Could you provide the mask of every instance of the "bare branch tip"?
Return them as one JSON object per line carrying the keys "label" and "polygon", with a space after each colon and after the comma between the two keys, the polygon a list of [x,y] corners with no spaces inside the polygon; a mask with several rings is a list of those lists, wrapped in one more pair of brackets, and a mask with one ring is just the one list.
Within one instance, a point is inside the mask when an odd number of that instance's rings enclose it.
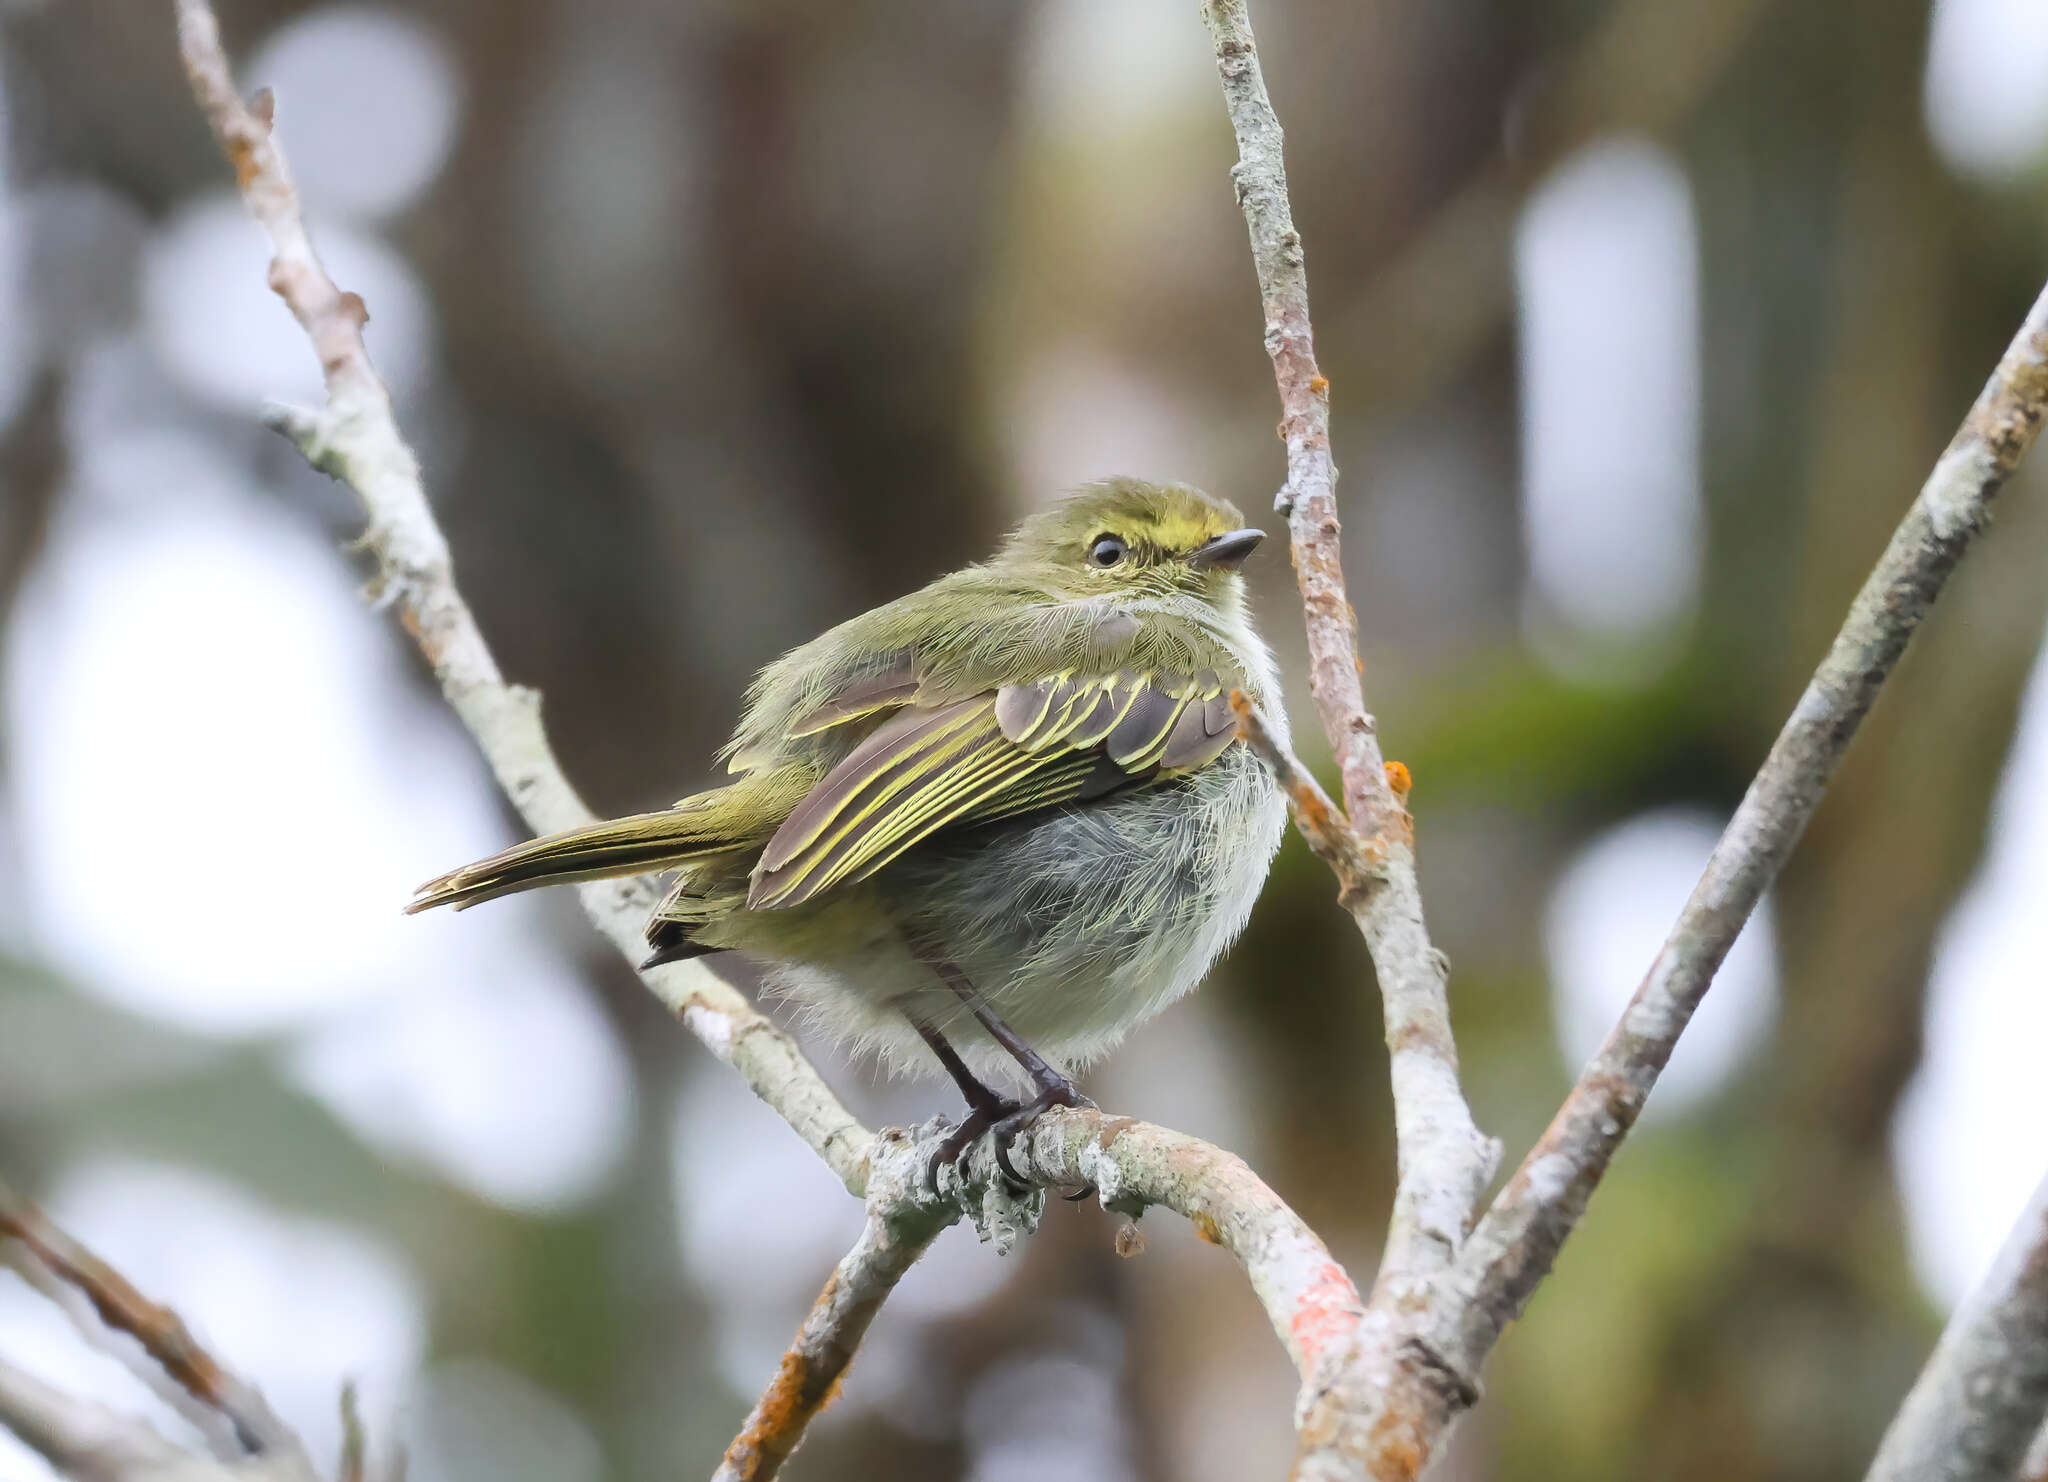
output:
{"label": "bare branch tip", "polygon": [[342,1428],[342,1447],[337,1476],[339,1482],[365,1482],[367,1449],[366,1430],[361,1416],[356,1382],[352,1379],[344,1383],[340,1398],[340,1412]]}

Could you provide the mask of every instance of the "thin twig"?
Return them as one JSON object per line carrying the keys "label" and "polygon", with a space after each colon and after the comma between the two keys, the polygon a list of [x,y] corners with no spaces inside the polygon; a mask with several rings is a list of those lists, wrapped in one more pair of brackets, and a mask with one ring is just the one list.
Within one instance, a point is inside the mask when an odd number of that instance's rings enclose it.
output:
{"label": "thin twig", "polygon": [[[360,297],[337,289],[309,240],[285,155],[272,127],[274,104],[266,92],[246,106],[236,89],[207,0],[176,0],[181,54],[195,96],[234,170],[241,193],[274,247],[269,281],[310,338],[321,363],[327,398],[324,409],[273,407],[266,418],[315,465],[355,490],[369,518],[362,544],[377,560],[379,596],[389,602],[431,666],[448,701],[472,733],[504,790],[537,833],[576,827],[592,818],[551,754],[534,690],[507,684],[454,582],[448,546],[429,509],[416,458],[397,428],[387,390],[372,365],[361,334],[368,315]],[[872,1136],[843,1106],[797,1046],[739,993],[698,963],[687,961],[642,974],[647,984],[719,1058],[733,1065],[856,1194],[864,1187],[863,1157]],[[644,883],[610,881],[581,886],[581,899],[592,920],[631,961],[645,954],[642,928],[654,902]]]}
{"label": "thin twig", "polygon": [[1850,608],[1844,625],[1779,735],[1711,855],[1699,882],[1624,1015],[1579,1079],[1552,1123],[1477,1226],[1439,1300],[1431,1329],[1442,1356],[1469,1377],[1508,1323],[1519,1313],[1576,1223],[1737,934],[1792,851],[1876,695],[1974,537],[1986,527],[1995,494],[2033,444],[2048,406],[2048,290],[2043,291]]}
{"label": "thin twig", "polygon": [[857,1348],[886,1297],[938,1234],[957,1217],[957,1211],[934,1212],[906,1204],[885,1178],[873,1181],[867,1218],[859,1238],[828,1279],[769,1384],[728,1449],[714,1477],[714,1482],[769,1482],[800,1443],[811,1421],[831,1403]]}
{"label": "thin twig", "polygon": [[2048,1178],[2043,1179],[1981,1285],[1957,1308],[1927,1364],[1887,1431],[1865,1482],[2009,1482],[2018,1475],[2048,1416]]}
{"label": "thin twig", "polygon": [[336,1482],[365,1482],[367,1467],[367,1438],[360,1412],[358,1392],[354,1381],[344,1383],[340,1401],[340,1414],[342,1426],[342,1445]]}
{"label": "thin twig", "polygon": [[0,1425],[41,1456],[61,1475],[82,1482],[135,1482],[139,1479],[164,1476],[194,1460],[144,1421],[68,1394],[0,1359]]}
{"label": "thin twig", "polygon": [[2034,1441],[2021,1465],[2018,1474],[2018,1482],[2048,1482],[2048,1424],[2044,1424]]}
{"label": "thin twig", "polygon": [[1276,505],[1287,517],[1307,630],[1312,696],[1340,767],[1347,817],[1381,862],[1374,887],[1355,911],[1374,961],[1383,1000],[1394,1094],[1398,1168],[1396,1196],[1378,1283],[1395,1301],[1418,1303],[1426,1277],[1448,1265],[1499,1157],[1498,1146],[1479,1132],[1461,1091],[1449,1013],[1445,961],[1429,939],[1415,872],[1413,826],[1403,799],[1393,789],[1363,695],[1352,608],[1344,584],[1329,432],[1329,384],[1316,369],[1302,244],[1291,217],[1280,126],[1266,91],[1244,0],[1205,0],[1204,11],[1240,156],[1231,173],[1247,223],[1282,409],[1280,433],[1286,447],[1287,483]]}
{"label": "thin twig", "polygon": [[230,1371],[196,1341],[178,1314],[145,1298],[127,1279],[47,1218],[37,1207],[0,1182],[0,1239],[16,1240],[43,1272],[84,1297],[99,1320],[112,1330],[134,1337],[144,1352],[182,1391],[227,1422],[240,1449],[249,1454],[302,1454],[297,1436],[282,1422],[255,1387]]}
{"label": "thin twig", "polygon": [[1273,732],[1258,709],[1242,691],[1232,690],[1229,699],[1241,735],[1266,764],[1285,793],[1293,820],[1306,842],[1337,878],[1340,902],[1353,911],[1363,908],[1378,882],[1378,867],[1369,848],[1360,841],[1341,811],[1284,740]]}

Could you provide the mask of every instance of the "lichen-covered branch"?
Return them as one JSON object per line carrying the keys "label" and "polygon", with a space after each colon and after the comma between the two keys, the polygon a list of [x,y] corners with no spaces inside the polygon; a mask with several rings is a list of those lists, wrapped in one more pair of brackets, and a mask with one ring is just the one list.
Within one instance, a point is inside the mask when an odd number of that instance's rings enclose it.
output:
{"label": "lichen-covered branch", "polygon": [[1417,1299],[1421,1280],[1449,1263],[1498,1158],[1498,1146],[1479,1132],[1463,1096],[1450,1023],[1445,961],[1429,939],[1416,877],[1412,818],[1392,786],[1363,695],[1353,614],[1344,583],[1329,431],[1329,385],[1316,366],[1302,243],[1293,221],[1282,152],[1283,134],[1266,90],[1244,0],[1206,0],[1203,7],[1240,156],[1231,174],[1246,219],[1282,408],[1280,433],[1286,447],[1287,481],[1276,506],[1288,517],[1293,559],[1305,612],[1312,696],[1339,765],[1348,819],[1380,861],[1375,885],[1354,909],[1374,961],[1383,1000],[1395,1105],[1398,1171],[1396,1198],[1378,1283],[1396,1299]]}
{"label": "lichen-covered branch", "polygon": [[1545,1275],[1637,1115],[1735,937],[1797,843],[1865,715],[1952,572],[1988,520],[1995,495],[2033,444],[2048,408],[2048,292],[2044,290],[1890,541],[1720,839],[1692,895],[1621,1019],[1579,1079],[1552,1123],[1479,1223],[1438,1299],[1431,1332],[1444,1358],[1469,1377]]}
{"label": "lichen-covered branch", "polygon": [[829,1279],[716,1475],[715,1482],[757,1482],[773,1476],[835,1391],[870,1320],[888,1292],[936,1235],[966,1212],[1000,1251],[1036,1225],[1047,1188],[1093,1188],[1104,1207],[1135,1218],[1152,1206],[1172,1209],[1239,1262],[1302,1382],[1297,1418],[1308,1415],[1328,1388],[1363,1382],[1359,1336],[1368,1314],[1356,1286],[1320,1239],[1241,1159],[1209,1143],[1141,1121],[1090,1110],[1058,1109],[1037,1118],[1009,1149],[1012,1166],[1030,1185],[1022,1194],[1007,1184],[987,1140],[975,1145],[934,1191],[925,1175],[951,1129],[941,1120],[914,1130],[882,1129],[871,1151],[867,1223],[859,1240]]}
{"label": "lichen-covered branch", "polygon": [[[1091,1110],[1056,1110],[1036,1119],[1010,1149],[1010,1158],[1019,1173],[1036,1187],[1094,1187],[1103,1207],[1136,1217],[1150,1206],[1169,1208],[1191,1222],[1202,1239],[1218,1245],[1237,1259],[1304,1384],[1303,1397],[1347,1359],[1365,1308],[1355,1285],[1314,1231],[1239,1157],[1198,1139],[1141,1121]],[[914,1200],[922,1198],[915,1181],[944,1129],[935,1125],[919,1133],[883,1132],[872,1157]],[[965,1180],[977,1190],[1001,1186],[989,1144],[983,1141],[965,1159]]]}
{"label": "lichen-covered branch", "polygon": [[2032,1442],[2048,1443],[2048,1249],[2048,1178],[2043,1179],[1981,1285],[1957,1308],[1927,1364],[1886,1433],[1865,1482],[2007,1482],[2024,1475]]}
{"label": "lichen-covered branch", "polygon": [[[311,339],[321,364],[327,399],[322,409],[275,407],[267,420],[296,444],[312,464],[355,490],[369,518],[363,544],[376,560],[379,596],[395,607],[459,717],[475,737],[501,786],[536,832],[557,831],[590,821],[591,816],[553,758],[533,690],[506,683],[453,579],[451,556],[427,503],[417,460],[397,428],[387,391],[370,361],[361,332],[368,315],[360,297],[337,288],[308,238],[286,157],[272,127],[274,104],[265,92],[246,105],[236,89],[210,5],[204,0],[176,0],[180,48],[191,87],[236,175],[243,198],[272,241],[269,281]],[[795,1044],[737,992],[696,962],[661,967],[642,975],[650,988],[808,1142],[852,1191],[860,1192],[869,1133],[849,1114]],[[629,958],[645,954],[640,930],[654,902],[643,883],[627,881],[584,885],[579,893],[592,920]]]}

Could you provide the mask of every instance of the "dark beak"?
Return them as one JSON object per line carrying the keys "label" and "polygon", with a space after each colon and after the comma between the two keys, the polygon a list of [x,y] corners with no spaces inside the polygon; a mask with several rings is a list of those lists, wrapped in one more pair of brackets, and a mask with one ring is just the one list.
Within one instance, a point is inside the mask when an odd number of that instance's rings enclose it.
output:
{"label": "dark beak", "polygon": [[1215,538],[1194,550],[1187,558],[1189,566],[1198,571],[1217,570],[1236,572],[1264,537],[1265,531],[1249,528],[1230,532]]}

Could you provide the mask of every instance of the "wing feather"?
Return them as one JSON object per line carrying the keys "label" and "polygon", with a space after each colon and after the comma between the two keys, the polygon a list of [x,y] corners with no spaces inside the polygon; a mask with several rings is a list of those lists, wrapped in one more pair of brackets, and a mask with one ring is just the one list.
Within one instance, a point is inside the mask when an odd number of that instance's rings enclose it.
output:
{"label": "wing feather", "polygon": [[788,816],[762,853],[751,880],[748,905],[759,910],[793,906],[835,886],[867,877],[934,833],[1088,801],[1115,790],[1208,764],[1237,739],[1228,724],[1227,682],[1211,669],[1192,676],[1118,671],[1090,675],[1063,673],[944,703],[884,701],[903,705],[829,772]]}

